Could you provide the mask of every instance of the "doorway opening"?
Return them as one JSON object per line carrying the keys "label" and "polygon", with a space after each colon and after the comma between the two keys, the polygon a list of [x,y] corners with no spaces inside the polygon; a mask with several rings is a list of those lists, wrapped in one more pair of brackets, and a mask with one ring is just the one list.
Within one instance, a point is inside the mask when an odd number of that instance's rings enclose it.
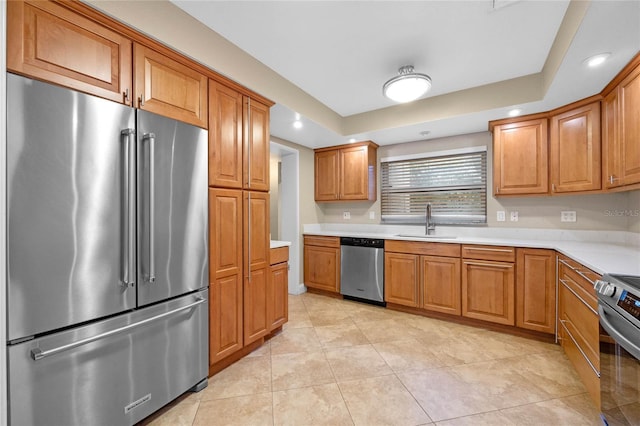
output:
{"label": "doorway opening", "polygon": [[270,142],[270,149],[271,155],[270,162],[271,177],[270,194],[270,203],[271,239],[291,242],[289,253],[288,289],[290,294],[300,294],[304,292],[305,288],[300,279],[300,237],[299,214],[299,154],[297,150],[275,142]]}

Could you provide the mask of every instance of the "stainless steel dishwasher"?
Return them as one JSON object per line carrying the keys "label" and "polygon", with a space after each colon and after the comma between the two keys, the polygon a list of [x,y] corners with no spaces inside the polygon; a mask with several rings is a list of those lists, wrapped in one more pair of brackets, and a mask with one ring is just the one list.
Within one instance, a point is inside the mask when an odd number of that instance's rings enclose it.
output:
{"label": "stainless steel dishwasher", "polygon": [[340,292],[345,297],[385,306],[384,299],[384,239],[341,237],[341,259]]}

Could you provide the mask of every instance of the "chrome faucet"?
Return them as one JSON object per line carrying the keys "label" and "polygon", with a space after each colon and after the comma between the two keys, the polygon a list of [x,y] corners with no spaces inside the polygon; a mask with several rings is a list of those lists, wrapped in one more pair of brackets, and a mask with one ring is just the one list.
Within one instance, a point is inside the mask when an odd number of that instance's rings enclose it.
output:
{"label": "chrome faucet", "polygon": [[432,219],[432,208],[431,203],[427,203],[426,208],[425,229],[425,235],[431,235],[435,234],[435,224]]}

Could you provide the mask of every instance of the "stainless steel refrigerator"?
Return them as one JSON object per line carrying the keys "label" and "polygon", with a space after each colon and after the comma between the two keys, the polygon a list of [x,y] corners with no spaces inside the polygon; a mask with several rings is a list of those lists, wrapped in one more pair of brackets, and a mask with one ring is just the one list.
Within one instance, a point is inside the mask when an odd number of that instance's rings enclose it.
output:
{"label": "stainless steel refrigerator", "polygon": [[11,425],[124,425],[138,422],[189,389],[198,390],[205,386],[208,370],[207,130],[95,97],[7,73],[7,205],[8,325],[9,417]]}

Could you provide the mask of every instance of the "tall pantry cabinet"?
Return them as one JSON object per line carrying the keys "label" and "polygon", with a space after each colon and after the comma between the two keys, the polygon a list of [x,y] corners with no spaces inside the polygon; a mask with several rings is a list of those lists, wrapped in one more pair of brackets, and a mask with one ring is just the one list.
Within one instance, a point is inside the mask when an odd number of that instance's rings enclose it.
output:
{"label": "tall pantry cabinet", "polygon": [[271,331],[268,319],[268,281],[270,272],[269,201],[269,102],[263,99],[255,100],[237,88],[226,86],[212,79],[209,83],[209,131],[210,277],[210,369],[230,355],[259,340]]}

